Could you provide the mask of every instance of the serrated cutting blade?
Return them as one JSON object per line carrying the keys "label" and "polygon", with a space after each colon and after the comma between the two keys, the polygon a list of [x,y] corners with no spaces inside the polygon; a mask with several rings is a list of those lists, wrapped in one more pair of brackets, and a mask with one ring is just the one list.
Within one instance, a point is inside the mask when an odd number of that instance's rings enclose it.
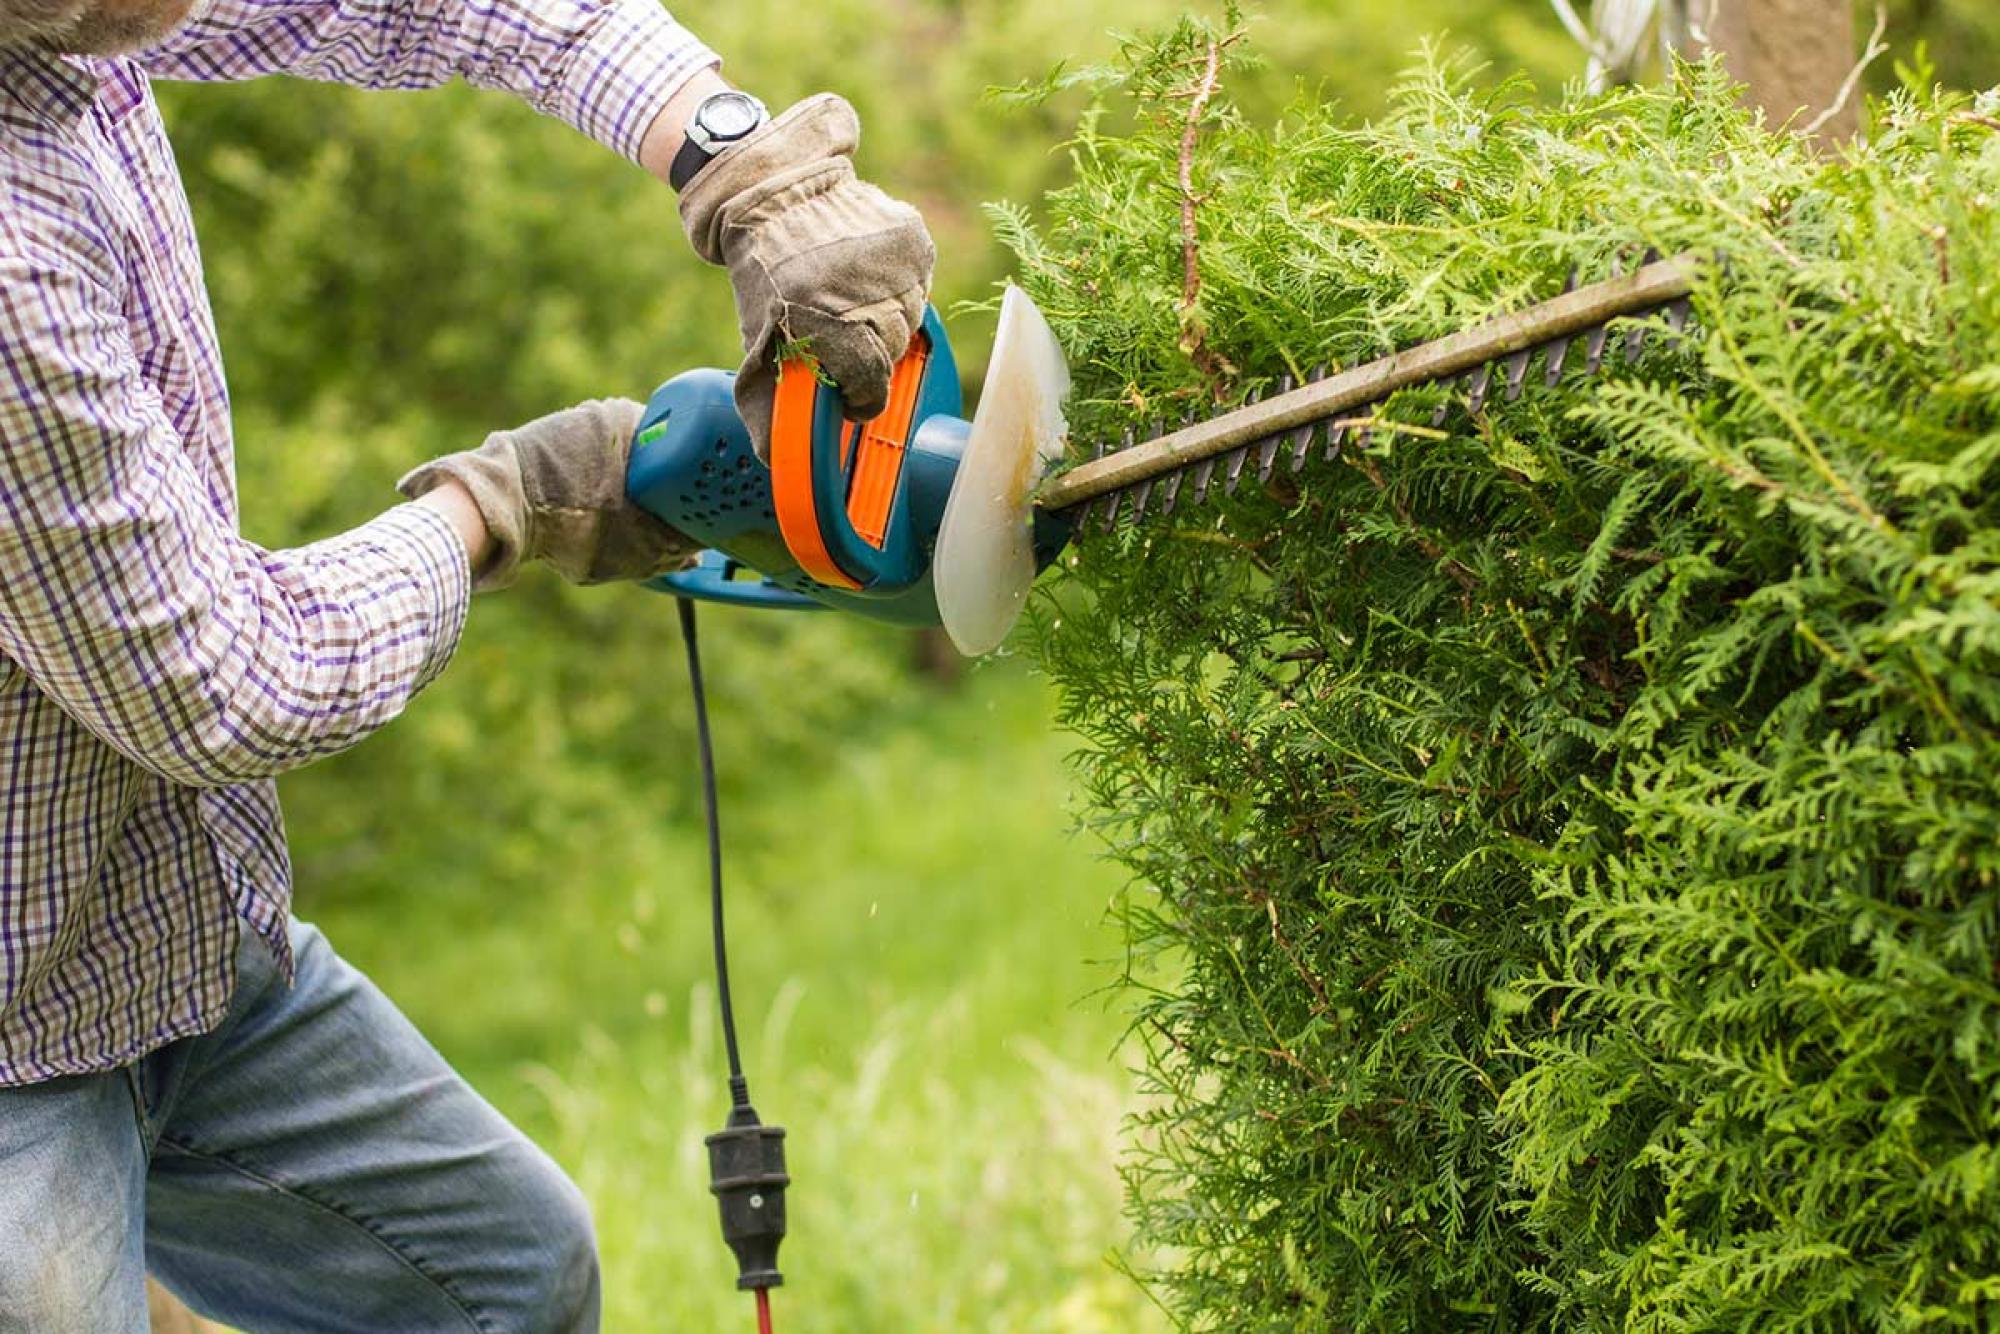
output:
{"label": "serrated cutting blade", "polygon": [[[1556,298],[1382,358],[1277,390],[1274,394],[1082,464],[1047,483],[1036,500],[1045,509],[1060,512],[1147,484],[1146,496],[1161,495],[1160,509],[1202,504],[1220,463],[1227,488],[1235,489],[1255,450],[1259,477],[1267,479],[1280,451],[1289,446],[1293,468],[1304,465],[1315,430],[1325,430],[1325,458],[1337,458],[1348,431],[1358,426],[1362,438],[1396,392],[1417,386],[1461,380],[1474,413],[1487,405],[1498,369],[1500,396],[1510,401],[1524,391],[1534,351],[1544,351],[1544,381],[1554,385],[1569,367],[1577,340],[1592,373],[1602,368],[1612,322],[1668,309],[1667,324],[1687,320],[1684,313],[1696,262],[1690,255],[1654,262],[1604,282],[1568,289]],[[1622,329],[1619,350],[1633,357],[1643,348],[1644,330]],[[1192,472],[1192,490],[1165,481]]]}
{"label": "serrated cutting blade", "polygon": [[1195,487],[1192,499],[1195,505],[1200,505],[1206,501],[1212,477],[1217,461],[1210,457],[1204,460],[1195,467],[1194,479]]}
{"label": "serrated cutting blade", "polygon": [[1566,359],[1573,342],[1571,338],[1566,337],[1552,341],[1546,345],[1544,382],[1547,387],[1554,387],[1561,379]]}
{"label": "serrated cutting blade", "polygon": [[1292,448],[1289,461],[1290,470],[1294,473],[1299,472],[1308,458],[1316,428],[1312,423],[1295,429],[1291,436]]}
{"label": "serrated cutting blade", "polygon": [[1248,461],[1249,447],[1245,446],[1234,451],[1228,455],[1225,467],[1225,489],[1230,494],[1234,494],[1239,486],[1242,473]]}
{"label": "serrated cutting blade", "polygon": [[1482,363],[1466,379],[1468,402],[1468,410],[1476,416],[1484,406],[1489,388],[1492,370],[1492,363]]}
{"label": "serrated cutting blade", "polygon": [[1595,375],[1601,372],[1609,330],[1608,324],[1593,328],[1587,337],[1585,349],[1586,353],[1585,366],[1588,374]]}

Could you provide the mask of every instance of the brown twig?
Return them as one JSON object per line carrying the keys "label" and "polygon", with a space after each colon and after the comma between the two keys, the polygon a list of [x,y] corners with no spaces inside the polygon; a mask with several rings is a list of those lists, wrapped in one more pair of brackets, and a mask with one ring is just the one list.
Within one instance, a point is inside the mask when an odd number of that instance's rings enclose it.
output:
{"label": "brown twig", "polygon": [[1193,174],[1201,120],[1219,83],[1221,43],[1212,36],[1207,42],[1205,66],[1199,81],[1191,93],[1180,142],[1178,162],[1183,268],[1182,311],[1187,312],[1196,304],[1201,285],[1197,220],[1198,197],[1194,191]]}
{"label": "brown twig", "polygon": [[1181,346],[1219,397],[1232,366],[1207,346],[1196,308],[1202,284],[1199,263],[1198,208],[1202,198],[1194,189],[1194,167],[1202,120],[1220,83],[1222,51],[1237,39],[1235,35],[1224,38],[1209,37],[1201,74],[1193,87],[1185,92],[1189,105],[1183,123],[1178,158],[1178,177],[1183,270],[1183,286],[1180,317],[1182,329]]}
{"label": "brown twig", "polygon": [[1331,1012],[1333,1008],[1324,984],[1305,962],[1281,927],[1276,901],[1270,894],[1253,889],[1248,892],[1253,902],[1260,902],[1266,913],[1273,942],[1289,961],[1294,971],[1307,986],[1318,1002],[1312,1010],[1316,1018]]}
{"label": "brown twig", "polygon": [[1183,1054],[1192,1055],[1192,1049],[1155,1016],[1147,1016],[1146,1022]]}

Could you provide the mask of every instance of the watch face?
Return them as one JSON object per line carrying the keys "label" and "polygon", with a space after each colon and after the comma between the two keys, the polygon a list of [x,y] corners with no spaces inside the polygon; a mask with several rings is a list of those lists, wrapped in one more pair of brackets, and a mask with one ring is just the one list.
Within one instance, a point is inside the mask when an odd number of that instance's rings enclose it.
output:
{"label": "watch face", "polygon": [[730,142],[745,137],[762,123],[765,109],[753,96],[739,92],[724,92],[707,99],[699,109],[698,117],[701,129],[715,142]]}

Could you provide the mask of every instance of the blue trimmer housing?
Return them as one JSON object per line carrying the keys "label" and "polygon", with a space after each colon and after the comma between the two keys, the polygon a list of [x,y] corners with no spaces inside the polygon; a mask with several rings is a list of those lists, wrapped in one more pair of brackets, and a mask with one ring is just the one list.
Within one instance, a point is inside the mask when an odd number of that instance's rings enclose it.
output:
{"label": "blue trimmer housing", "polygon": [[[971,426],[964,417],[958,368],[936,310],[927,309],[920,334],[897,370],[888,410],[874,422],[859,425],[842,419],[838,394],[798,363],[788,363],[780,380],[771,466],[758,458],[733,402],[734,375],[716,368],[687,371],[658,387],[646,407],[630,456],[627,490],[638,505],[707,548],[692,567],[654,579],[648,588],[702,600],[772,608],[830,607],[909,626],[939,624],[930,559]],[[1039,564],[1053,558],[1067,537],[1066,526],[1055,520],[1036,521]]]}

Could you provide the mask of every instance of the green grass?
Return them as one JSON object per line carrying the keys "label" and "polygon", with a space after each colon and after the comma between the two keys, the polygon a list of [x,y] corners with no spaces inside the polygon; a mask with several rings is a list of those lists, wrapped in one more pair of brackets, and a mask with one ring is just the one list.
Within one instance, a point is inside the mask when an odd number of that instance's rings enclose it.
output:
{"label": "green grass", "polygon": [[[1146,1297],[1110,1263],[1126,1237],[1116,1173],[1120,1124],[1136,1100],[1118,1043],[1123,1020],[1099,993],[1121,967],[1122,944],[1105,911],[1120,878],[1069,832],[1068,784],[1043,687],[1006,666],[977,672],[957,691],[915,687],[820,772],[769,772],[725,795],[732,957],[748,1074],[760,1112],[789,1129],[792,1226],[777,1309],[782,1330],[1128,1330],[1164,1328]],[[709,957],[702,847],[683,792],[615,791],[558,836],[467,824],[437,840],[506,839],[501,857],[547,868],[542,890],[496,898],[434,857],[421,884],[385,885],[380,865],[338,886],[344,832],[315,827],[309,783],[287,794],[301,862],[301,901],[348,957],[372,974],[481,1090],[556,1154],[594,1201],[607,1271],[608,1330],[749,1328],[750,1310],[718,1235],[701,1140],[727,1111]],[[720,721],[719,748],[756,747],[740,716]],[[678,670],[662,669],[661,690],[681,689]],[[491,866],[495,848],[483,844],[470,865]]]}

